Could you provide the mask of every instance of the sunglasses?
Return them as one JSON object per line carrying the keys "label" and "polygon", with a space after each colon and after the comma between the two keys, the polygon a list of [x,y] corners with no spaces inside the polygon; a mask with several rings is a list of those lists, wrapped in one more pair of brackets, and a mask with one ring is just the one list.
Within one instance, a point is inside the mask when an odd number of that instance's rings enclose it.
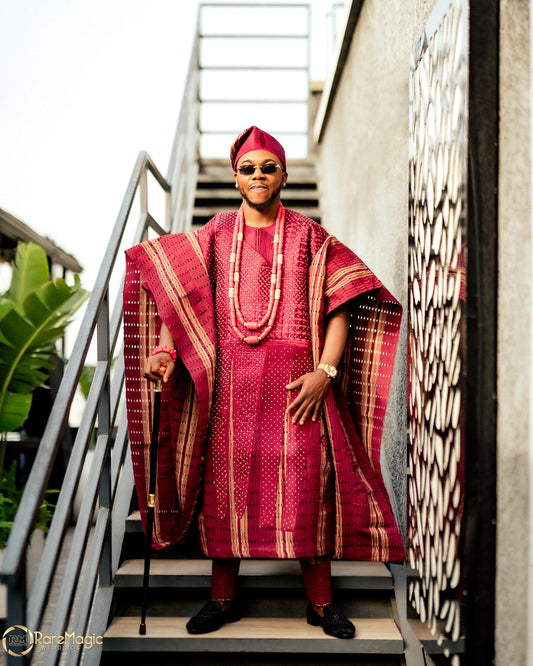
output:
{"label": "sunglasses", "polygon": [[259,168],[263,174],[270,175],[274,174],[278,168],[279,169],[283,170],[282,166],[276,163],[270,163],[269,163],[253,165],[254,164],[247,164],[237,167],[237,170],[240,175],[249,176],[254,174],[256,168]]}

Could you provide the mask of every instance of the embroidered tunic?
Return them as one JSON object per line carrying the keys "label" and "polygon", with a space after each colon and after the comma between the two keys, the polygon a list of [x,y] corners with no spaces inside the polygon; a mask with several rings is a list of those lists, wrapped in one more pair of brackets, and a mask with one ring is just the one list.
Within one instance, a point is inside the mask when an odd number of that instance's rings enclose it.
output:
{"label": "embroidered tunic", "polygon": [[[336,557],[403,562],[403,547],[380,472],[379,449],[400,318],[399,306],[364,264],[319,225],[293,211],[286,211],[282,292],[276,321],[267,339],[252,347],[237,338],[231,326],[228,303],[229,259],[236,213],[218,215],[195,234],[180,234],[149,241],[128,251],[128,273],[125,289],[125,354],[128,382],[127,393],[130,435],[138,494],[143,515],[146,490],[145,468],[149,436],[150,389],[137,378],[139,366],[156,342],[161,319],[169,326],[184,366],[177,368],[172,383],[163,391],[160,454],[156,500],[156,547],[162,547],[182,538],[192,518],[200,483],[202,488],[199,527],[202,548],[209,557],[310,557],[332,553]],[[345,301],[351,305],[352,328],[338,382],[332,382],[319,420],[295,425],[286,410],[298,392],[286,390],[286,385],[317,366],[323,339],[325,317]],[[260,232],[246,232],[242,250],[240,286],[241,309],[246,320],[260,320],[268,306],[271,266]]]}

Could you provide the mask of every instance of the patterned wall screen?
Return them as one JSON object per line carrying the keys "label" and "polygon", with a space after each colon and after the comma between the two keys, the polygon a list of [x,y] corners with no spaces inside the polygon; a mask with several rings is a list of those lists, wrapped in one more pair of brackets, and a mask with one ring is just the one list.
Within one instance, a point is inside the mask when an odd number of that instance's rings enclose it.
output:
{"label": "patterned wall screen", "polygon": [[466,252],[468,67],[468,7],[463,0],[439,2],[412,56],[410,78],[409,349],[409,392],[410,456],[408,487],[408,533],[409,599],[419,619],[444,660],[458,666],[463,645],[461,596],[464,573],[462,560],[464,488],[464,412]]}

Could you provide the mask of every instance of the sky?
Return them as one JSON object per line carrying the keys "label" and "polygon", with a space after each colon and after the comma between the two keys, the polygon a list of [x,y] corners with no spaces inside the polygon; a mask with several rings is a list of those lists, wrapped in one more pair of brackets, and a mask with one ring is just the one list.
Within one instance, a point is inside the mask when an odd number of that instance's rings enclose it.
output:
{"label": "sky", "polygon": [[185,72],[190,53],[196,18],[196,2],[168,0],[0,0],[0,195],[0,206],[21,219],[41,234],[48,236],[79,260],[85,268],[84,283],[92,283],[138,152],[146,149],[165,173],[180,104]]}
{"label": "sky", "polygon": [[[14,215],[76,257],[84,267],[81,280],[88,289],[92,286],[136,158],[140,150],[146,150],[162,172],[166,174],[196,23],[198,0],[0,0],[0,206]],[[311,0],[314,26],[320,26],[318,41],[324,41],[324,17],[332,0]],[[314,66],[321,78],[325,58],[318,56]]]}

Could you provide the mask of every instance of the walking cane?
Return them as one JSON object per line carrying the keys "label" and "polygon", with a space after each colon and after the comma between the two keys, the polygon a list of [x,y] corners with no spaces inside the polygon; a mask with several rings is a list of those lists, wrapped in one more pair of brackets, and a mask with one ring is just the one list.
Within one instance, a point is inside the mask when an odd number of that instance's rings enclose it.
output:
{"label": "walking cane", "polygon": [[159,432],[159,422],[162,384],[162,380],[155,381],[155,387],[153,409],[153,423],[149,461],[149,486],[147,500],[147,516],[144,559],[143,592],[143,601],[139,631],[140,635],[146,635],[146,614],[147,608],[151,553],[153,530],[155,507],[155,499],[157,468],[157,455]]}

